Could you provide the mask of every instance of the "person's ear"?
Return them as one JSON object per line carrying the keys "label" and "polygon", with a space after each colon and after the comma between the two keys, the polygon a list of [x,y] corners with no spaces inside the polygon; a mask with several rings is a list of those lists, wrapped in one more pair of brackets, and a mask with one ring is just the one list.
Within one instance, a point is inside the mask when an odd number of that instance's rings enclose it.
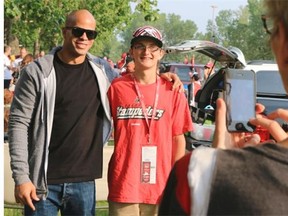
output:
{"label": "person's ear", "polygon": [[134,59],[133,56],[133,50],[130,46],[129,53],[130,57],[133,59]]}
{"label": "person's ear", "polygon": [[62,29],[62,35],[64,38],[66,33],[67,31],[67,30],[64,26]]}
{"label": "person's ear", "polygon": [[165,53],[165,51],[166,50],[162,49],[160,51],[160,59],[158,60],[160,60],[164,57]]}

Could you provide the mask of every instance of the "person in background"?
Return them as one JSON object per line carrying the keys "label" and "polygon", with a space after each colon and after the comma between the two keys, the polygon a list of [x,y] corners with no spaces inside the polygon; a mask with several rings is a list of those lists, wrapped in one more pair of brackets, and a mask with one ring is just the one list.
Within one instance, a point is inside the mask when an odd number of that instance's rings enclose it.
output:
{"label": "person in background", "polygon": [[8,89],[4,89],[4,142],[8,142],[8,125],[10,112],[10,108],[13,97],[13,92]]}
{"label": "person in background", "polygon": [[158,76],[159,71],[159,63],[165,53],[162,47],[163,43],[161,33],[155,28],[151,26],[143,26],[134,31],[131,43],[131,47],[129,52],[134,61],[135,67],[134,72],[114,80],[109,89],[108,94],[113,120],[115,134],[114,137],[114,152],[111,157],[109,164],[108,175],[108,184],[109,192],[108,196],[109,206],[109,215],[117,216],[118,215],[157,215],[157,210],[165,184],[172,166],[177,160],[185,154],[185,142],[184,133],[192,130],[192,122],[187,101],[183,92],[171,91],[172,84],[166,80]]}
{"label": "person in background", "polygon": [[41,57],[45,56],[45,52],[46,51],[42,50],[37,54],[36,55],[34,58],[35,59],[41,58]]}
{"label": "person in background", "polygon": [[39,57],[41,57],[45,56],[45,51],[43,50],[41,50],[39,54]]}
{"label": "person in background", "polygon": [[124,63],[123,68],[126,70],[122,70],[124,71],[120,74],[123,76],[134,72],[135,70],[135,64],[133,60],[133,58],[131,58],[128,54],[125,59],[125,65]]}
{"label": "person in background", "polygon": [[185,55],[183,63],[186,64],[190,63],[189,62],[188,56],[186,55]]}
{"label": "person in background", "polygon": [[[125,64],[125,61],[127,54],[125,51],[123,54],[122,52],[121,59],[117,61],[117,68],[120,70],[122,69],[124,64]],[[122,71],[119,72],[121,73]]]}
{"label": "person in background", "polygon": [[[274,119],[280,118],[286,123],[288,120],[288,110],[278,109],[268,114],[265,118],[260,114],[255,118],[250,120],[251,124],[265,128],[269,131],[277,143],[262,143],[258,146],[260,140],[259,136],[255,135],[248,137],[242,134],[237,133],[230,137],[226,128],[226,106],[224,100],[219,98],[217,101],[216,118],[216,125],[213,146],[219,148],[200,148],[185,156],[176,163],[170,175],[169,180],[166,186],[159,212],[159,215],[287,215],[288,211],[287,201],[288,193],[288,175],[287,171],[288,167],[288,135]],[[286,92],[288,92],[288,1],[278,0],[264,0],[267,12],[266,16],[273,24],[272,29],[268,28],[266,20],[264,22],[264,26],[270,35],[270,42],[272,50],[275,56]],[[258,105],[257,112],[260,113],[265,108]]]}
{"label": "person in background", "polygon": [[15,55],[11,54],[10,57],[10,61],[13,68],[15,68],[14,64],[15,64],[16,59]]}
{"label": "person in background", "polygon": [[24,66],[28,65],[29,64],[34,61],[33,55],[31,54],[27,54],[22,60],[19,67],[13,74],[13,85],[10,90],[13,90],[14,91],[15,86],[14,86],[17,82],[20,76],[20,73]]}
{"label": "person in background", "polygon": [[31,54],[27,54],[23,59],[21,62],[20,69],[23,69],[23,67],[29,64],[34,61],[33,55]]}
{"label": "person in background", "polygon": [[7,45],[5,45],[4,48],[4,61],[3,59],[4,65],[4,89],[9,89],[11,82],[12,84],[13,78],[12,74],[13,72],[13,67],[11,63],[10,57],[11,53],[11,47]]}
{"label": "person in background", "polygon": [[192,72],[189,73],[190,78],[190,82],[191,82],[188,86],[188,98],[187,96],[189,106],[195,106],[195,98],[196,94],[201,87],[201,84],[199,82],[199,76],[197,72],[193,69]]}
{"label": "person in background", "polygon": [[215,73],[214,66],[213,62],[209,61],[204,67],[204,82],[211,76]]}
{"label": "person in background", "polygon": [[20,49],[20,53],[15,60],[14,65],[14,67],[19,68],[20,68],[21,63],[23,59],[28,53],[25,47],[21,47]]}
{"label": "person in background", "polygon": [[114,61],[113,63],[112,59],[108,58],[107,61],[112,69],[114,68]]}
{"label": "person in background", "polygon": [[25,47],[21,47],[20,49],[20,53],[15,60],[12,64],[14,68],[12,76],[13,76],[13,78],[12,87],[10,88],[14,89],[14,86],[13,86],[17,81],[19,78],[20,71],[21,69],[21,65],[24,58],[27,54],[28,53]]}

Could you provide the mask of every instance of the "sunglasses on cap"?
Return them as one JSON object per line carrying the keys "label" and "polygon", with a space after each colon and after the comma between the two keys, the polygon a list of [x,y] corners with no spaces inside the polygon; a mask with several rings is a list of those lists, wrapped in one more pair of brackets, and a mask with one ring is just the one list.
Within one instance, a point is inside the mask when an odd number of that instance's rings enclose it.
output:
{"label": "sunglasses on cap", "polygon": [[90,40],[92,40],[96,38],[98,33],[97,31],[93,30],[89,30],[77,27],[64,27],[67,29],[71,29],[72,31],[73,36],[76,37],[81,37],[85,32],[87,37]]}

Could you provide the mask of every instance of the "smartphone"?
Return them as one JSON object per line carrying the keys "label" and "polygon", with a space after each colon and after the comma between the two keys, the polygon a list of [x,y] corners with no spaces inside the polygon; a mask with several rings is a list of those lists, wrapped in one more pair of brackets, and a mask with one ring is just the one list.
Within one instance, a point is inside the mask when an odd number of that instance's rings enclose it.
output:
{"label": "smartphone", "polygon": [[254,126],[250,125],[248,122],[250,118],[255,117],[256,113],[255,114],[256,93],[255,72],[249,70],[229,69],[225,71],[224,80],[224,99],[226,103],[227,109],[226,116],[226,120],[227,128],[229,132],[254,132]]}

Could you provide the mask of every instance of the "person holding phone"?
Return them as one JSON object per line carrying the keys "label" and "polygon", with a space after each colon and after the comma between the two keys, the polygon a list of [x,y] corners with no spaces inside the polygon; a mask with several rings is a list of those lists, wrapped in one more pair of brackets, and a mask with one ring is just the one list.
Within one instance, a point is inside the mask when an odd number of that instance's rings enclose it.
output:
{"label": "person holding phone", "polygon": [[[288,193],[288,176],[287,172],[288,166],[288,135],[274,119],[280,118],[288,122],[288,110],[279,109],[269,114],[264,118],[260,115],[250,120],[251,124],[260,126],[267,129],[275,139],[276,143],[259,143],[260,138],[255,135],[249,138],[244,136],[240,133],[229,134],[227,131],[226,120],[226,105],[223,99],[218,99],[217,101],[215,134],[213,142],[214,148],[199,148],[195,150],[190,154],[185,156],[176,163],[170,174],[159,210],[159,215],[287,215],[288,211],[287,201]],[[278,0],[263,0],[267,9],[267,18],[271,19],[274,26],[266,31],[270,33],[270,43],[275,56],[286,92],[288,92],[288,6],[288,1]],[[263,110],[263,106],[258,105],[256,112],[259,113]],[[237,147],[247,146],[243,148]]]}
{"label": "person holding phone", "polygon": [[192,72],[189,72],[190,80],[190,84],[188,84],[188,90],[187,97],[188,103],[190,107],[195,106],[195,97],[197,93],[201,88],[201,85],[199,81],[199,76],[197,72],[192,67]]}

